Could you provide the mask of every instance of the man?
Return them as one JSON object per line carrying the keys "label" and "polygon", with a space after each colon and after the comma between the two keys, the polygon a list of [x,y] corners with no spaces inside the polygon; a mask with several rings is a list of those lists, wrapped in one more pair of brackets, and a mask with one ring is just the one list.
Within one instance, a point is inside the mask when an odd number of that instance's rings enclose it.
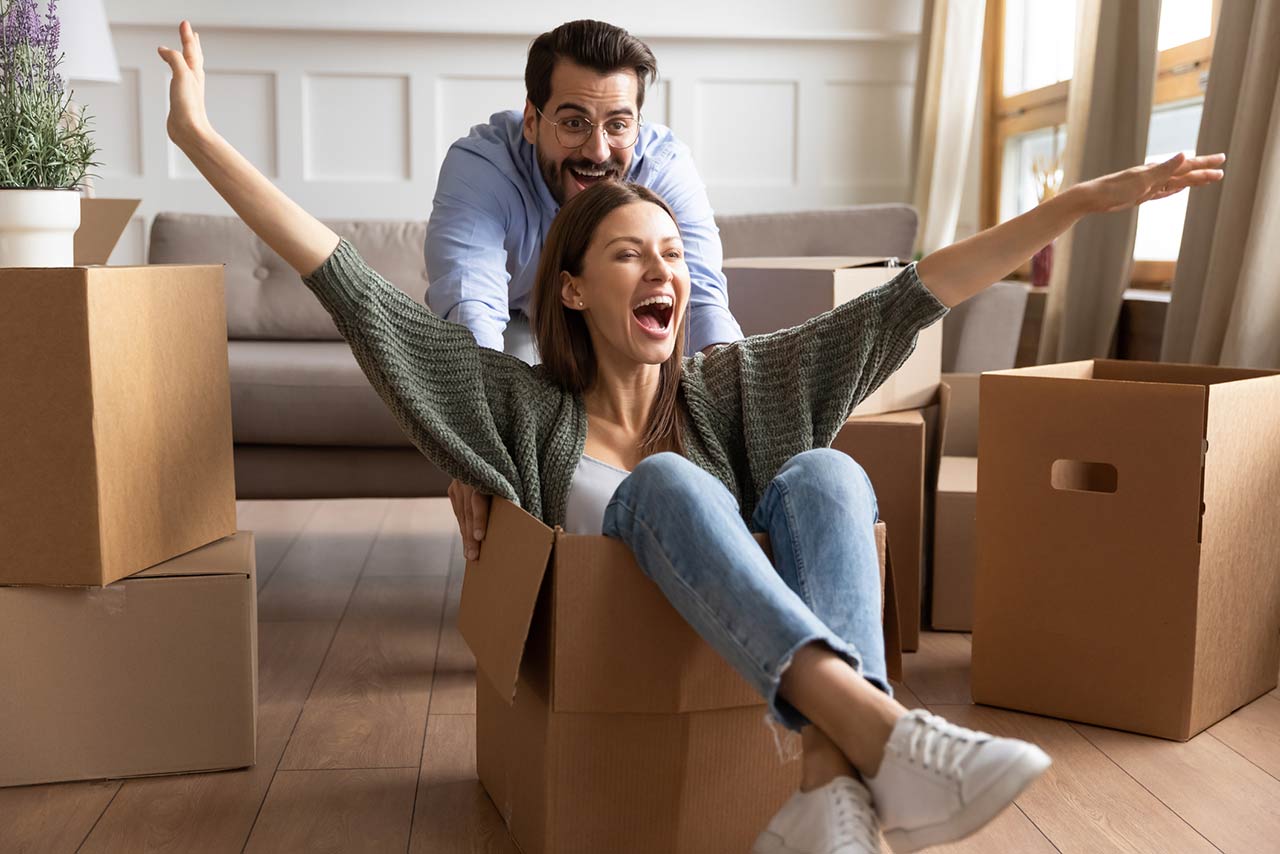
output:
{"label": "man", "polygon": [[[687,148],[663,126],[643,123],[641,114],[646,86],[656,75],[656,61],[648,46],[622,29],[597,21],[568,22],[538,37],[530,46],[525,73],[527,99],[523,110],[498,113],[451,146],[441,169],[428,227],[425,251],[430,285],[426,300],[436,314],[469,327],[481,346],[505,350],[531,363],[537,359],[526,313],[544,239],[560,206],[596,181],[638,181],[663,196],[677,216],[691,278],[688,346],[700,350],[742,338],[741,329],[729,313],[719,236],[706,192]],[[476,555],[487,521],[488,499],[454,481],[449,491],[462,531],[466,555]]]}

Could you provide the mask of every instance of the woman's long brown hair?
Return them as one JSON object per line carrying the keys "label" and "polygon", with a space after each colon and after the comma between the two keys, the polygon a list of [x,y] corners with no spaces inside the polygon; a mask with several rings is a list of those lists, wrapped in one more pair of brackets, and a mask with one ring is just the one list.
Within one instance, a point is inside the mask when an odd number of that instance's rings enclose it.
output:
{"label": "woman's long brown hair", "polygon": [[[570,391],[581,394],[589,390],[597,379],[597,361],[587,325],[581,313],[565,307],[561,300],[561,271],[577,276],[581,275],[584,257],[598,226],[610,212],[627,204],[648,203],[657,205],[676,221],[671,209],[657,194],[645,187],[632,183],[601,182],[577,194],[560,211],[551,226],[542,251],[533,294],[533,325],[536,342],[544,368],[553,380]],[[683,431],[679,394],[683,356],[683,316],[673,331],[675,345],[669,359],[661,365],[659,389],[640,443],[645,456],[662,451],[684,452]]]}

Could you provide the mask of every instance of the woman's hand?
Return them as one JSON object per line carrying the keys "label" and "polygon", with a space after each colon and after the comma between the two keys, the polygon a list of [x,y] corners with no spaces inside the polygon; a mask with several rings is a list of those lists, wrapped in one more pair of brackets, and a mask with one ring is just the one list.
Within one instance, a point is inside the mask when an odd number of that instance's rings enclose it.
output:
{"label": "woman's hand", "polygon": [[171,139],[181,147],[185,142],[213,131],[205,108],[205,77],[199,36],[187,20],[180,24],[181,53],[168,47],[158,47],[158,54],[171,66],[172,73],[167,124],[167,131]]}
{"label": "woman's hand", "polygon": [[1187,187],[1204,185],[1222,180],[1224,173],[1219,167],[1225,163],[1226,155],[1221,153],[1188,158],[1181,152],[1164,162],[1138,166],[1079,184],[1074,190],[1085,201],[1088,212],[1100,213],[1120,210],[1173,195]]}

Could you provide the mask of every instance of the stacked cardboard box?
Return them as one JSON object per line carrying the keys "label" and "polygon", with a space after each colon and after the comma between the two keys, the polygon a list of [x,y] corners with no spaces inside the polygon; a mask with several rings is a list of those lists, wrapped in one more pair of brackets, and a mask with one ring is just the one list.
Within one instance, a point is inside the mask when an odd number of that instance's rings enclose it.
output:
{"label": "stacked cardboard box", "polygon": [[1280,655],[1280,529],[1274,518],[1280,502],[1280,373],[1219,367],[1095,360],[983,374],[981,380],[978,558],[973,629],[972,690],[975,701],[1174,739],[1187,739],[1276,686]]}
{"label": "stacked cardboard box", "polygon": [[[222,269],[216,266],[92,267],[0,270],[0,440],[0,664],[0,785],[237,767],[252,763],[254,754],[256,627],[252,534],[236,532]],[[101,241],[100,254],[109,254],[112,241]]]}
{"label": "stacked cardboard box", "polygon": [[[947,418],[946,392],[939,387],[943,325],[935,324],[921,332],[914,353],[880,388],[860,403],[832,445],[857,460],[867,472],[877,495],[881,519],[886,522],[899,602],[902,650],[917,650],[932,543],[922,535],[930,529],[933,489],[938,469],[941,429]],[[729,259],[724,263],[731,311],[748,336],[795,326],[889,281],[902,270],[894,259],[879,257],[782,257]]]}
{"label": "stacked cardboard box", "polygon": [[[747,336],[793,327],[886,283],[901,272],[896,259],[869,257],[778,257],[729,259],[723,262],[731,311]],[[903,365],[877,390],[858,405],[853,415],[871,415],[928,406],[934,401],[940,378],[942,341],[942,323],[936,323],[920,333],[915,350]]]}
{"label": "stacked cardboard box", "polygon": [[973,589],[976,558],[978,396],[979,374],[943,374],[943,381],[950,390],[948,415],[938,476],[935,502],[930,606],[931,624],[934,629],[964,631],[972,630]]}
{"label": "stacked cardboard box", "polygon": [[[799,782],[799,762],[781,756],[761,698],[698,636],[639,569],[626,545],[607,537],[570,535],[548,528],[512,504],[496,500],[481,557],[467,566],[457,624],[477,660],[477,760],[479,777],[524,853],[738,854],[746,849]],[[883,527],[877,527],[885,591],[886,641],[891,675],[900,675],[891,582],[883,573]]]}

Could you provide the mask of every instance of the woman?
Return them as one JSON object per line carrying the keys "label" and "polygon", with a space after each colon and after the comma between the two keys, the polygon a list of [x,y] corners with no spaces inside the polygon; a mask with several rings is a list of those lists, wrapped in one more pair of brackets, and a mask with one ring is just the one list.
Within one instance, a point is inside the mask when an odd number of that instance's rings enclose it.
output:
{"label": "woman", "polygon": [[[352,247],[289,200],[214,132],[205,113],[200,38],[183,22],[181,51],[158,49],[172,70],[168,134],[244,221],[299,272],[331,314],[366,374],[416,445],[449,474],[485,492],[509,498],[548,524],[620,537],[682,615],[762,693],[776,721],[803,734],[803,785],[760,837],[755,852],[877,852],[879,825],[896,851],[910,851],[967,836],[995,816],[1050,764],[1034,745],[966,730],[922,711],[909,712],[894,700],[884,670],[872,490],[855,462],[826,448],[853,407],[907,358],[918,331],[1025,260],[1087,212],[1122,208],[1221,178],[1221,155],[1133,169],[1075,187],[1026,215],[909,265],[889,284],[800,326],[683,360],[680,343],[690,290],[679,234],[669,208],[651,192],[631,185],[601,184],[580,194],[560,211],[543,252],[534,315],[543,364],[535,369],[499,352],[478,348],[467,329],[439,319],[368,269]],[[779,565],[775,571],[749,535],[752,529],[769,533]]]}

